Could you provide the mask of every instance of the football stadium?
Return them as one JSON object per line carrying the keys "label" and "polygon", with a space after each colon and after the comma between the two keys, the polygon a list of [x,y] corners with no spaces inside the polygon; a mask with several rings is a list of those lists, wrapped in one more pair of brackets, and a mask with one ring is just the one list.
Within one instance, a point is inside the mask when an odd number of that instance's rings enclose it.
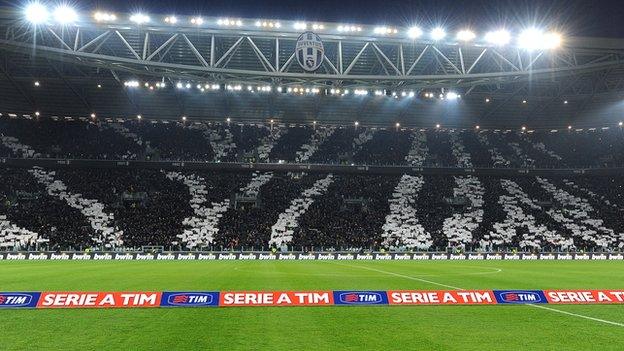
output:
{"label": "football stadium", "polygon": [[75,2],[38,0],[5,2],[0,8],[0,350],[624,350],[624,55],[623,4],[604,0],[604,6],[582,2],[535,1],[527,11],[520,2],[475,1],[462,10],[452,0],[429,3],[320,2],[315,6],[292,1],[215,3],[150,1],[140,5],[119,1]]}

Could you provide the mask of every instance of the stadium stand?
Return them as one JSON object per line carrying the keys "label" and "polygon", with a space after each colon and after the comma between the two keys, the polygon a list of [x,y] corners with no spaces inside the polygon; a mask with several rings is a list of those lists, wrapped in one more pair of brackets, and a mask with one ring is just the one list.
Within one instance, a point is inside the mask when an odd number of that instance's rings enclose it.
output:
{"label": "stadium stand", "polygon": [[[620,167],[624,165],[624,156],[616,150],[624,149],[623,128],[552,131],[468,130],[443,129],[369,128],[362,126],[325,126],[270,124],[221,124],[197,122],[193,123],[144,121],[111,121],[11,118],[2,117],[0,121],[1,138],[0,153],[6,157],[126,160],[153,160],[219,162],[247,162],[394,165],[410,165],[410,160],[405,158],[416,141],[428,150],[426,159],[422,163],[423,167],[498,168],[595,168]],[[471,166],[463,160],[470,156]]]}
{"label": "stadium stand", "polygon": [[[396,251],[497,250],[624,250],[624,225],[620,219],[624,209],[624,182],[615,176],[590,177],[582,174],[572,177],[518,175],[508,172],[499,176],[438,174],[371,175],[319,173],[269,171],[207,171],[198,169],[180,170],[65,167],[61,169],[35,167],[11,168],[1,168],[0,249],[138,249],[144,246],[159,246],[181,250],[210,250],[268,249],[272,246],[284,250],[391,250]],[[384,128],[368,128],[364,126],[173,122],[12,118],[1,117],[1,156],[29,160],[57,158],[65,165],[72,160],[163,160],[192,162],[299,163],[425,167],[452,169],[546,169],[622,167],[622,129],[535,131]]]}

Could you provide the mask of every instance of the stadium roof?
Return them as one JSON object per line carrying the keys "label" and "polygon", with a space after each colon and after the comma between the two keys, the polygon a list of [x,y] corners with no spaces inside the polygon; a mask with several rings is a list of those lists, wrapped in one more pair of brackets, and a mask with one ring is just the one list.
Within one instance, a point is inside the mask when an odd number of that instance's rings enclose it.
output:
{"label": "stadium roof", "polygon": [[[86,115],[96,111],[99,116],[121,117],[141,114],[148,118],[178,118],[183,115],[192,118],[254,120],[276,118],[286,121],[304,121],[351,122],[355,120],[372,124],[430,125],[434,123],[462,126],[478,124],[495,126],[529,124],[536,126],[588,125],[619,119],[623,112],[619,103],[624,85],[624,40],[614,39],[563,37],[562,43],[553,32],[526,32],[510,29],[510,38],[504,32],[474,33],[458,28],[447,28],[445,38],[434,28],[409,28],[316,22],[307,23],[274,19],[253,19],[180,16],[174,20],[172,16],[125,14],[74,14],[66,12],[56,18],[52,10],[48,18],[26,19],[22,9],[2,8],[0,12],[0,31],[5,34],[0,40],[0,93],[9,98],[0,107],[5,112],[29,113],[37,109],[45,114]],[[309,29],[321,37],[325,50],[321,66],[315,72],[307,72],[296,62],[295,47],[297,36]]]}

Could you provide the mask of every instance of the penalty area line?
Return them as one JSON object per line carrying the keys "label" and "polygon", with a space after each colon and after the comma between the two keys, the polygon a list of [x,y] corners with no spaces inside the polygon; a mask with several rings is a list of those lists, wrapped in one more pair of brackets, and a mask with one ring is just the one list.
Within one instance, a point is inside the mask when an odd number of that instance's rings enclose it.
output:
{"label": "penalty area line", "polygon": [[[334,262],[335,264],[348,267],[354,268],[358,268],[376,272],[389,275],[422,282],[434,285],[450,288],[456,290],[467,290],[462,288],[449,285],[415,277],[392,272],[386,271],[364,266],[360,266],[343,264]],[[570,312],[565,311],[541,305],[533,304],[526,304],[528,306],[566,315],[584,319],[620,327],[624,327],[624,323],[621,323],[597,318],[593,317]]]}

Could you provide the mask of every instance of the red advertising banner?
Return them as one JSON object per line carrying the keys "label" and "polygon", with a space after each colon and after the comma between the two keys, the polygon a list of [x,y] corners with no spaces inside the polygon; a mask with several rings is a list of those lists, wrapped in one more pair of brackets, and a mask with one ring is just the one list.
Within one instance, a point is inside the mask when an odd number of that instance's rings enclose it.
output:
{"label": "red advertising banner", "polygon": [[104,308],[205,307],[292,306],[320,306],[391,305],[397,306],[406,305],[482,305],[505,304],[624,304],[624,290],[445,290],[392,290],[388,291],[378,290],[340,290],[336,291],[178,291],[152,292],[0,292],[0,309],[23,308]]}
{"label": "red advertising banner", "polygon": [[545,290],[544,293],[549,304],[620,304],[624,303],[624,290]]}
{"label": "red advertising banner", "polygon": [[36,308],[125,308],[148,307],[159,307],[161,300],[161,292],[42,292]]}
{"label": "red advertising banner", "polygon": [[333,305],[334,301],[332,291],[307,291],[303,292],[291,291],[262,292],[250,291],[220,292],[219,306],[227,307],[236,306],[314,306]]}
{"label": "red advertising banner", "polygon": [[443,291],[425,291],[403,290],[391,290],[387,292],[388,294],[388,303],[391,305],[483,305],[496,304],[496,299],[491,291],[480,291],[476,290],[468,291],[459,291],[455,290]]}

